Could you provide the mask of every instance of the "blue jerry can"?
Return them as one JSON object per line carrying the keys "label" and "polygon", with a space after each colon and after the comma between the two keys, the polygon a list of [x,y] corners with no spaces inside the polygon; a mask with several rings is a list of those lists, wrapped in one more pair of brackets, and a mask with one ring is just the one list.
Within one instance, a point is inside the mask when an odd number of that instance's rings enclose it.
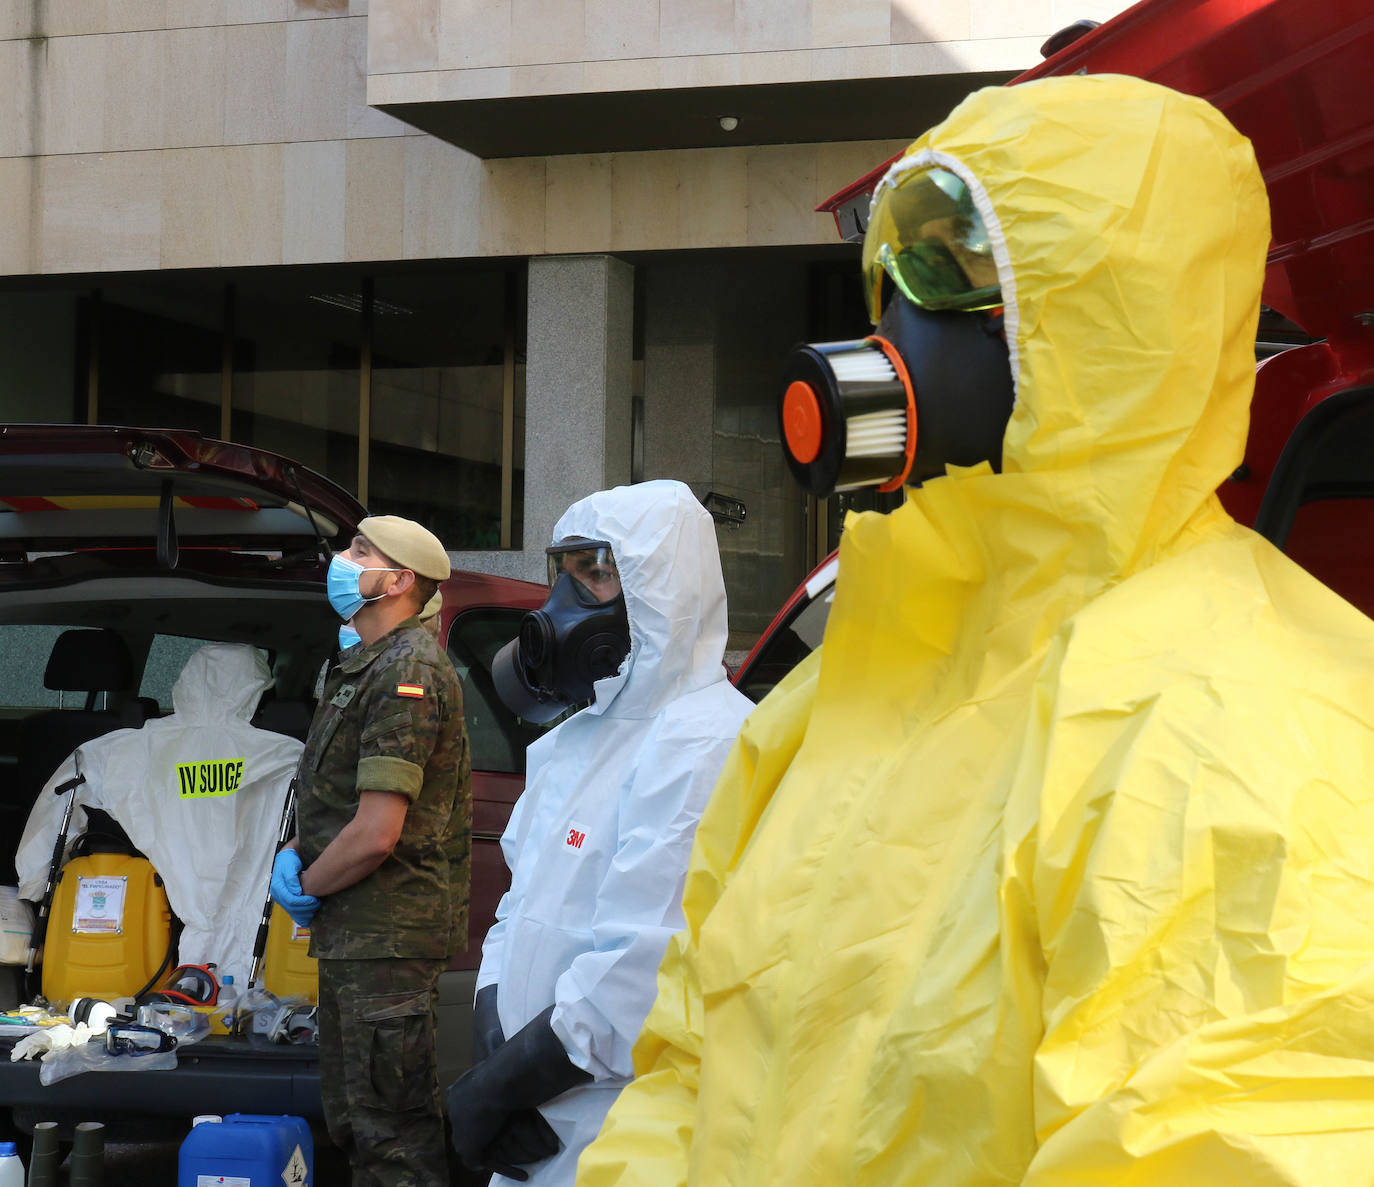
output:
{"label": "blue jerry can", "polygon": [[222,1119],[200,1118],[182,1143],[179,1153],[178,1187],[278,1187],[310,1187],[313,1182],[313,1144],[308,1123],[300,1117],[241,1114],[229,1114]]}

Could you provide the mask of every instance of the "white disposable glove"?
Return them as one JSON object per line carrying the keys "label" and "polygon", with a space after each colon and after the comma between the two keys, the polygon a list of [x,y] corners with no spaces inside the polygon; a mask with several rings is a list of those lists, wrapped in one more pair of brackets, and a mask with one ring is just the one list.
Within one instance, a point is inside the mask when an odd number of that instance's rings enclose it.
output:
{"label": "white disposable glove", "polygon": [[85,1044],[97,1033],[103,1032],[104,1026],[100,1027],[100,1032],[93,1030],[85,1022],[74,1026],[60,1024],[42,1029],[31,1035],[25,1037],[16,1044],[11,1054],[11,1062],[40,1057],[48,1051],[56,1051]]}

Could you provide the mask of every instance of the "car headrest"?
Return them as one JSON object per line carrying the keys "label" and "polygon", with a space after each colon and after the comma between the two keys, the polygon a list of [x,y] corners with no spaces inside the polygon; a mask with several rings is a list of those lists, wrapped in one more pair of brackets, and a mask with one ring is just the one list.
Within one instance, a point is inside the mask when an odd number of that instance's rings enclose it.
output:
{"label": "car headrest", "polygon": [[250,722],[255,728],[294,737],[303,742],[308,732],[312,716],[311,710],[303,701],[279,700],[265,696]]}
{"label": "car headrest", "polygon": [[64,631],[55,642],[44,674],[44,686],[49,690],[75,692],[126,691],[133,681],[133,663],[127,647],[120,635],[109,629],[73,629]]}

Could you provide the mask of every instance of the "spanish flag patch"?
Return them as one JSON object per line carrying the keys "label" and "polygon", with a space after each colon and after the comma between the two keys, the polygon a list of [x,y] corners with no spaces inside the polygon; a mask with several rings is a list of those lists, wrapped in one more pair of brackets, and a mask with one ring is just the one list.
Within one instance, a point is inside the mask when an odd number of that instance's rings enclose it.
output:
{"label": "spanish flag patch", "polygon": [[416,684],[398,684],[396,687],[396,695],[415,698],[422,698],[425,694],[425,690],[423,686]]}

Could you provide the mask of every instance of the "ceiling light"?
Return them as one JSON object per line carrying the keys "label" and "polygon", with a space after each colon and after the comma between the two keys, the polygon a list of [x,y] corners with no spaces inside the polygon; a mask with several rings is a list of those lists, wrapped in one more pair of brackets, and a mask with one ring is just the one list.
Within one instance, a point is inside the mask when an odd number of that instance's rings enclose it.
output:
{"label": "ceiling light", "polygon": [[737,117],[728,115],[719,118],[719,124],[722,129],[727,132],[732,132],[738,127],[739,121]]}

